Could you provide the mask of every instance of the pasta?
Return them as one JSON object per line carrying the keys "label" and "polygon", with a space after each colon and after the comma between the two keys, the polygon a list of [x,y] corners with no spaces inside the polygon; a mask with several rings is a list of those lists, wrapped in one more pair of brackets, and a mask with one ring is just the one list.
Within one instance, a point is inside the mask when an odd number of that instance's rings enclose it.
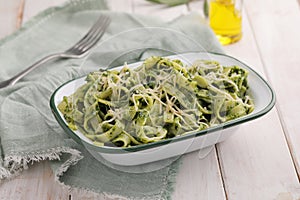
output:
{"label": "pasta", "polygon": [[135,69],[131,69],[125,64],[121,70],[101,71],[91,72],[86,78],[86,83],[70,96],[64,97],[58,108],[63,114],[65,119],[72,130],[79,130],[97,146],[106,146],[127,147],[149,143],[180,136],[196,130],[202,130],[251,113],[254,109],[254,104],[248,93],[247,71],[237,66],[223,66],[216,61],[200,60],[189,66],[184,65],[180,60],[172,60],[160,57],[150,57],[144,61],[142,65]]}

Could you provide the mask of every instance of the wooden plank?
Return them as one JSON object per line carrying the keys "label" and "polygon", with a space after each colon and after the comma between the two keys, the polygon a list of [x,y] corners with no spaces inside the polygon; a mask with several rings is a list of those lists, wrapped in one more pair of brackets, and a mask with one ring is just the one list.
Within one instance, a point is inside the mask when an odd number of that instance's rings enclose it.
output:
{"label": "wooden plank", "polygon": [[8,1],[4,0],[0,0],[0,38],[6,36],[14,31],[18,28],[18,19],[20,11],[20,6],[22,6],[22,0],[12,0]]}
{"label": "wooden plank", "polygon": [[242,126],[236,134],[224,142],[217,146],[222,172],[224,179],[226,193],[229,199],[247,199],[250,197],[254,199],[275,199],[282,194],[290,194],[299,199],[299,195],[295,189],[299,188],[299,185],[292,161],[289,154],[288,148],[285,142],[284,136],[280,130],[280,123],[275,109],[270,113],[259,120],[254,121]]}
{"label": "wooden plank", "polygon": [[[220,161],[222,175],[224,179],[225,189],[228,199],[281,199],[285,197],[299,198],[299,183],[294,168],[293,163],[284,135],[278,115],[277,110],[273,109],[271,112],[262,118],[243,125],[236,134],[224,142],[217,145],[218,154]],[[225,51],[229,54],[243,61],[252,67],[261,74],[265,71],[263,67],[264,59],[260,60],[260,54],[261,48],[256,47],[256,39],[252,33],[252,28],[249,23],[246,13],[244,11],[243,30],[244,34],[242,40],[235,44],[224,47]],[[261,1],[248,3],[253,7],[253,13],[249,13],[249,17],[252,19],[258,5],[261,5]],[[257,20],[261,22],[261,26],[266,26],[272,18],[263,20],[260,16]],[[268,6],[264,7],[260,12],[265,12],[276,1],[272,1]],[[265,35],[261,37],[264,43],[273,42],[266,39],[271,36]],[[259,28],[255,26],[254,31],[257,31]],[[276,31],[275,29],[267,32]],[[279,106],[282,103],[278,101]],[[247,10],[249,5],[247,4]]]}
{"label": "wooden plank", "polygon": [[[296,0],[286,1],[275,1],[267,0],[265,1],[254,1],[250,4],[246,3],[248,12],[251,16],[251,24],[253,28],[257,44],[260,50],[260,55],[263,59],[265,67],[271,82],[276,91],[278,103],[277,102],[277,107],[280,112],[280,116],[289,146],[290,147],[298,174],[300,180],[300,133],[298,125],[300,117],[299,96],[300,87],[299,76],[300,70],[299,66],[300,60],[299,54],[300,50],[300,42],[299,38],[300,32],[300,18],[299,5]],[[259,3],[260,6],[254,6],[255,3]]]}
{"label": "wooden plank", "polygon": [[183,157],[183,163],[180,168],[176,183],[175,191],[174,191],[172,199],[176,200],[189,199],[215,199],[217,200],[226,199],[218,164],[216,150],[214,147],[209,147],[201,151],[203,152],[207,151],[207,154],[199,155],[199,151],[193,152],[188,154]]}
{"label": "wooden plank", "polygon": [[27,199],[68,199],[68,192],[64,189],[58,184],[53,181],[54,179],[52,171],[49,166],[48,162],[40,162],[42,163],[35,164],[28,169],[24,171],[21,175],[9,181],[6,181],[1,184],[0,191],[0,199],[12,199],[16,200]]}

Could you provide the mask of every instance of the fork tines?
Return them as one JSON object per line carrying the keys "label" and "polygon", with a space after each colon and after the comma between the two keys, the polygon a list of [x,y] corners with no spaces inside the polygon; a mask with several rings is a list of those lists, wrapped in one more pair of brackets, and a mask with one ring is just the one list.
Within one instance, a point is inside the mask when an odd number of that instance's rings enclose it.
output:
{"label": "fork tines", "polygon": [[102,15],[101,15],[95,23],[90,29],[86,35],[73,47],[75,47],[83,51],[87,51],[97,43],[103,35],[106,29],[110,23],[110,19],[108,16]]}

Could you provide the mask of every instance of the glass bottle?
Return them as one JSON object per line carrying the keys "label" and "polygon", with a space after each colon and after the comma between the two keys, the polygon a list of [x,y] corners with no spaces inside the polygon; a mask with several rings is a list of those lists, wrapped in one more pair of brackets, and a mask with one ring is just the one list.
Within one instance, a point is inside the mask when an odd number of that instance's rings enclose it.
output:
{"label": "glass bottle", "polygon": [[217,36],[221,44],[225,45],[237,42],[238,41],[242,38],[242,0],[210,0],[209,3],[209,22],[210,26],[213,30]]}

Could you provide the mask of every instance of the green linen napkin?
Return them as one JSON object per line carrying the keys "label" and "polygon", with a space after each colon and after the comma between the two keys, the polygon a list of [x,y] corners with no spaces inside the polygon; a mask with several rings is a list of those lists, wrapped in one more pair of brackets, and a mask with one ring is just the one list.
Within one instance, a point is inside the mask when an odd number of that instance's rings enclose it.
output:
{"label": "green linen napkin", "polygon": [[[71,1],[63,6],[49,9],[35,17],[16,33],[0,41],[0,81],[7,79],[40,58],[54,52],[62,51],[69,47],[82,37],[100,14],[109,15],[112,22],[92,55],[87,58],[79,59],[58,60],[44,65],[34,71],[24,78],[14,86],[0,89],[0,181],[15,176],[35,162],[49,159],[57,181],[71,188],[79,188],[100,193],[106,196],[126,197],[132,199],[169,199],[174,185],[179,166],[180,160],[156,170],[147,170],[143,173],[134,173],[134,169],[142,169],[139,167],[134,167],[129,170],[121,170],[98,161],[92,157],[86,149],[69,138],[67,136],[52,115],[49,105],[49,99],[54,90],[64,82],[96,70],[100,67],[110,67],[121,64],[125,61],[132,62],[138,61],[150,55],[163,55],[191,51],[208,51],[221,52],[220,46],[211,30],[204,24],[199,16],[192,14],[181,17],[169,23],[164,23],[155,18],[108,11],[105,1],[95,0],[84,0],[82,1]],[[149,169],[146,164],[143,169]]]}

